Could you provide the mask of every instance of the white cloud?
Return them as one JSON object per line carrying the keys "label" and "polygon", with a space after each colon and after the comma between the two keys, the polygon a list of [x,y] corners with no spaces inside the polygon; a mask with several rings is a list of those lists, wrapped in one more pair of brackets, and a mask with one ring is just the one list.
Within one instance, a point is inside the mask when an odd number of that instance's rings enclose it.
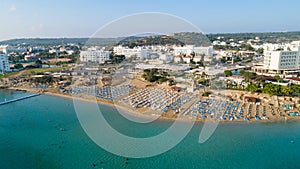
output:
{"label": "white cloud", "polygon": [[9,10],[12,12],[17,10],[16,6],[13,4],[12,4]]}

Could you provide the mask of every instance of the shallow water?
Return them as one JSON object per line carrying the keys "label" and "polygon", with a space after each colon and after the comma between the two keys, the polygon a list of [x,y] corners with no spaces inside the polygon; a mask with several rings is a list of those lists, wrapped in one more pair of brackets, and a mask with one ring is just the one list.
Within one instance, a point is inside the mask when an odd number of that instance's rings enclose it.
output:
{"label": "shallow water", "polygon": [[[40,169],[57,169],[62,168],[66,169],[105,168],[149,168],[300,168],[300,165],[297,160],[300,156],[300,123],[296,121],[292,122],[262,123],[226,123],[219,125],[216,131],[208,141],[202,144],[198,144],[198,138],[202,127],[202,123],[196,123],[186,138],[174,148],[167,152],[154,157],[141,159],[129,159],[127,165],[124,164],[125,159],[110,153],[97,146],[84,132],[77,119],[72,100],[53,96],[44,95],[9,104],[0,106],[0,168],[7,169],[33,168]],[[100,106],[105,117],[115,129],[130,136],[143,137],[155,135],[167,129],[173,123],[169,121],[158,121],[147,124],[137,124],[129,121],[122,117],[113,109],[107,106]],[[4,90],[0,90],[0,101],[7,100],[30,94],[25,92]],[[96,167],[92,167],[92,163],[97,163]],[[60,130],[65,128],[65,132]],[[99,164],[100,159],[103,163]]]}

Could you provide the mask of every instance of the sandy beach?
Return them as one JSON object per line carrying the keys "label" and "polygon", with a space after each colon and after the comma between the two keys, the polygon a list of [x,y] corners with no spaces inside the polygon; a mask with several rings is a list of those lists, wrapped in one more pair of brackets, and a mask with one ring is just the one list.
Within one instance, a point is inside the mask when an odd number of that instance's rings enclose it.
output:
{"label": "sandy beach", "polygon": [[[145,119],[148,121],[152,121],[157,119],[161,120],[176,121],[174,120],[189,121],[206,122],[207,120],[211,122],[224,122],[243,123],[264,122],[275,122],[293,120],[299,120],[299,118],[297,117],[288,117],[282,118],[278,117],[274,117],[267,120],[253,120],[245,121],[242,119],[237,119],[233,121],[227,120],[217,121],[219,120],[213,119],[203,119],[189,116],[185,116],[181,114],[176,114],[175,116],[172,112],[167,113],[163,113],[149,109],[136,109],[130,108],[120,101],[120,99],[116,99],[115,101],[110,101],[98,98],[87,96],[79,97],[67,94],[55,92],[45,91],[47,92],[43,92],[43,94],[49,95],[57,97],[61,97],[69,99],[77,99],[77,100],[90,102],[104,105],[116,108],[116,109],[121,111],[126,114],[139,118]],[[40,92],[39,90],[32,88],[16,87],[7,88],[10,90],[19,90],[33,92]]]}

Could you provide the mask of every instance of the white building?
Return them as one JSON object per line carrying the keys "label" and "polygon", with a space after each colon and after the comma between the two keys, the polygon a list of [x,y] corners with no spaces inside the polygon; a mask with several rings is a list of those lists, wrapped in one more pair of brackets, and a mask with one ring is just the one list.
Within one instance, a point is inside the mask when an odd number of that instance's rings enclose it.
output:
{"label": "white building", "polygon": [[173,61],[174,59],[174,55],[172,54],[161,54],[159,57],[159,59],[167,63],[169,63]]}
{"label": "white building", "polygon": [[22,53],[27,52],[27,47],[19,46],[2,45],[0,45],[0,46],[0,53],[8,54],[13,52],[16,53]]}
{"label": "white building", "polygon": [[204,47],[196,47],[193,45],[185,45],[187,46],[179,47],[174,47],[174,54],[177,55],[183,54],[190,55],[192,53],[193,53],[200,55],[204,55],[202,54],[210,56],[214,55],[213,54],[213,48],[212,46]]}
{"label": "white building", "polygon": [[104,51],[103,49],[97,48],[88,48],[87,50],[83,51],[80,52],[80,61],[83,62],[89,62],[102,63],[106,63],[104,62],[110,60],[109,53],[109,51]]}
{"label": "white building", "polygon": [[2,54],[0,54],[0,73],[9,72],[10,70],[9,62],[8,61],[8,57],[6,55]]}
{"label": "white building", "polygon": [[53,54],[54,53],[55,54],[59,53],[59,50],[55,49],[50,49],[48,52],[48,53]]}
{"label": "white building", "polygon": [[147,57],[147,49],[143,47],[138,47],[130,48],[127,46],[117,46],[113,48],[114,53],[118,55],[125,55],[126,58],[135,57],[139,58],[140,59],[146,59]]}
{"label": "white building", "polygon": [[0,53],[7,54],[8,45],[0,45]]}
{"label": "white building", "polygon": [[280,45],[276,44],[268,44],[264,45],[264,56],[263,69],[264,67],[266,73],[274,73],[285,74],[296,73],[300,71],[300,41],[296,41],[289,44]]}
{"label": "white building", "polygon": [[191,61],[192,57],[190,55],[186,56],[179,55],[175,57],[174,60],[175,63],[181,63],[181,62],[189,64]]}

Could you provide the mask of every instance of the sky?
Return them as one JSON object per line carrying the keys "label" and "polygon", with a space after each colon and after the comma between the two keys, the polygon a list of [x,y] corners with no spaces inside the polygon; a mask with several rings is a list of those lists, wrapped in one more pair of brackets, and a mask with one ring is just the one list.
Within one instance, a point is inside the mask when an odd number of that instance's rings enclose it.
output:
{"label": "sky", "polygon": [[83,1],[69,0],[28,0],[24,1],[20,0],[1,0],[0,5],[0,16],[1,20],[0,29],[0,40],[17,38],[56,37],[89,37],[95,33],[98,29],[111,22],[119,18],[133,14],[147,12],[159,12],[177,16],[186,20],[193,24],[205,33],[224,33],[255,32],[300,31],[300,20],[299,13],[300,1],[296,0],[251,0],[247,1],[239,0],[189,0],[149,0],[145,1],[141,0],[87,0]]}

